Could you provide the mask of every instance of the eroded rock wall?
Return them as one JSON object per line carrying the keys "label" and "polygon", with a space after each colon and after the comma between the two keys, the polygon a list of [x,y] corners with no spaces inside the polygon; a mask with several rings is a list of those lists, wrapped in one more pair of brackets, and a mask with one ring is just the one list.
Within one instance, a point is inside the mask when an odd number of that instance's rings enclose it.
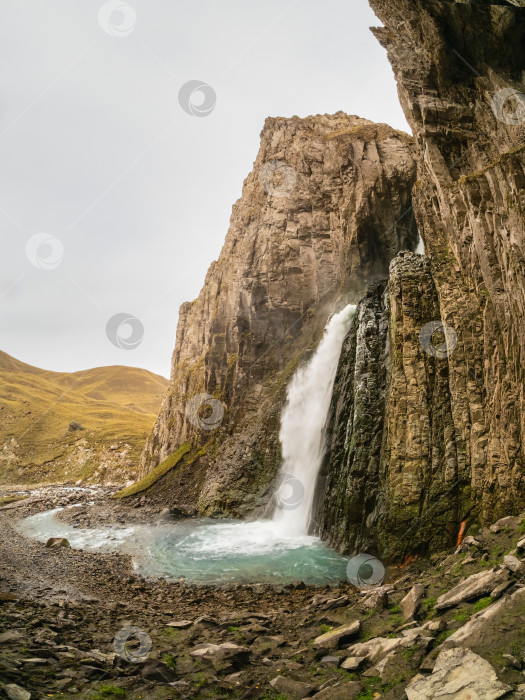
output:
{"label": "eroded rock wall", "polygon": [[[414,210],[429,259],[424,273],[414,260],[394,264],[384,309],[389,309],[390,374],[387,379],[381,456],[369,465],[350,450],[341,455],[336,438],[327,472],[346,485],[346,503],[362,503],[338,522],[337,507],[344,511],[345,503],[331,505],[334,489],[325,492],[327,537],[344,548],[368,546],[385,555],[409,553],[452,543],[463,519],[473,527],[523,507],[525,466],[525,222],[525,97],[524,68],[525,12],[515,3],[460,2],[437,0],[369,0],[385,26],[374,31],[387,51],[397,79],[401,102],[416,139],[419,175],[414,191]],[[429,321],[444,322],[455,339],[443,358],[428,359],[418,346],[417,329]],[[376,420],[369,435],[375,444],[379,440]],[[359,395],[346,401],[349,411],[356,400],[360,411]],[[368,491],[367,478],[376,482],[375,494]],[[345,414],[335,414],[334,431]],[[366,434],[348,439],[365,443]],[[353,533],[344,533],[345,521]]]}
{"label": "eroded rock wall", "polygon": [[[267,119],[261,137],[261,147],[252,172],[244,183],[242,196],[233,209],[230,226],[220,258],[211,265],[199,298],[181,307],[170,389],[143,456],[143,471],[149,471],[186,441],[191,441],[198,458],[175,476],[165,498],[197,502],[202,512],[213,513],[223,511],[242,514],[265,502],[269,485],[281,463],[278,436],[280,412],[287,382],[298,364],[316,344],[330,314],[344,304],[358,301],[371,283],[386,276],[389,263],[399,250],[416,247],[417,231],[411,208],[411,192],[415,179],[412,140],[404,133],[341,113],[332,116]],[[212,431],[200,430],[188,418],[185,412],[189,399],[204,393],[219,399],[226,412],[219,427]]]}

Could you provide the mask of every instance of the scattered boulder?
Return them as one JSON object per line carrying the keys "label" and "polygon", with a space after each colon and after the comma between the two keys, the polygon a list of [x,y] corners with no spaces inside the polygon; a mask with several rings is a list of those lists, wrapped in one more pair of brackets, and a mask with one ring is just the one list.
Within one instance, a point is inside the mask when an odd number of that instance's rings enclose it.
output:
{"label": "scattered boulder", "polygon": [[312,696],[312,700],[353,700],[361,694],[363,687],[359,682],[352,681],[343,685],[331,686],[324,689]]}
{"label": "scattered boulder", "polygon": [[509,570],[515,573],[521,573],[525,568],[525,564],[516,557],[512,555],[505,555],[503,561],[503,566]]}
{"label": "scattered boulder", "polygon": [[23,635],[19,631],[15,630],[9,630],[0,634],[0,644],[10,642],[17,641],[23,638]]}
{"label": "scattered boulder", "polygon": [[176,505],[170,507],[168,512],[171,518],[179,520],[186,519],[194,517],[198,513],[195,509],[189,506],[181,505]]}
{"label": "scattered boulder", "polygon": [[455,553],[457,554],[461,552],[465,552],[471,549],[477,550],[482,549],[482,544],[472,536],[466,536],[457,548]]}
{"label": "scattered boulder", "polygon": [[16,684],[8,684],[4,686],[3,685],[3,689],[9,699],[10,700],[30,700],[31,696],[31,693],[20,686]]}
{"label": "scattered boulder", "polygon": [[248,663],[250,655],[250,649],[245,646],[240,646],[233,643],[226,642],[221,644],[206,643],[197,645],[190,653],[193,658],[210,663],[216,671],[236,671],[240,667]]}
{"label": "scattered boulder", "polygon": [[177,680],[177,676],[175,671],[171,667],[164,663],[159,661],[155,661],[147,664],[142,670],[142,675],[145,680],[154,681],[169,683]]}
{"label": "scattered boulder", "polygon": [[341,657],[337,656],[326,656],[321,659],[321,665],[328,667],[334,668],[338,668],[341,663],[342,659]]}
{"label": "scattered boulder", "polygon": [[52,537],[47,540],[46,545],[47,548],[70,548],[71,546],[67,538],[59,537]]}
{"label": "scattered boulder", "polygon": [[354,636],[359,632],[361,625],[359,621],[357,620],[345,624],[315,638],[313,644],[314,648],[333,648],[338,646],[340,642]]}
{"label": "scattered boulder", "polygon": [[79,422],[75,421],[71,421],[68,430],[71,432],[84,430],[84,428]]}
{"label": "scattered boulder", "polygon": [[341,669],[342,668],[349,671],[357,671],[363,664],[366,660],[367,656],[351,656],[346,658],[341,665]]}
{"label": "scattered boulder", "polygon": [[499,569],[493,568],[488,571],[484,571],[471,575],[449,591],[438,598],[435,607],[436,610],[441,610],[453,607],[463,602],[474,600],[485,595],[489,595],[496,587],[500,585],[508,579],[508,571],[505,569]]}
{"label": "scattered boulder", "polygon": [[518,549],[525,549],[525,537],[518,541],[517,546]]}
{"label": "scattered boulder", "polygon": [[347,650],[350,657],[360,657],[365,659],[370,662],[374,663],[383,658],[390,652],[399,646],[410,647],[414,643],[413,638],[405,637],[388,638],[378,637],[365,642],[352,644]]}
{"label": "scattered boulder", "polygon": [[185,620],[181,620],[179,621],[174,621],[167,623],[166,627],[169,627],[177,629],[186,629],[192,626],[193,625],[192,621]]}
{"label": "scattered boulder", "polygon": [[270,685],[279,693],[283,693],[290,700],[301,700],[312,695],[315,690],[314,686],[282,676],[278,676],[270,681]]}
{"label": "scattered boulder", "polygon": [[321,611],[326,611],[346,606],[349,602],[349,598],[346,594],[337,598],[328,598],[320,596],[315,596],[312,602],[312,606],[317,606]]}
{"label": "scattered boulder", "polygon": [[525,588],[520,588],[513,593],[502,598],[475,616],[468,622],[455,632],[446,640],[445,644],[452,644],[464,646],[476,645],[486,638],[490,630],[493,630],[498,620],[507,618],[514,619],[525,604]]}
{"label": "scattered boulder", "polygon": [[495,670],[486,660],[474,653],[470,649],[460,648],[442,650],[436,661],[433,672],[430,676],[417,675],[409,684],[405,690],[408,700],[432,700],[437,697],[450,698],[464,697],[473,700],[496,700],[509,692],[511,688],[498,680]]}
{"label": "scattered boulder", "polygon": [[363,606],[367,609],[371,609],[379,611],[387,608],[389,601],[388,593],[390,589],[386,587],[380,587],[373,590],[367,594],[363,602]]}
{"label": "scattered boulder", "polygon": [[416,584],[411,589],[407,595],[401,600],[400,604],[402,611],[403,619],[408,620],[415,619],[417,612],[419,608],[425,592],[425,587],[421,584]]}
{"label": "scattered boulder", "polygon": [[439,620],[430,620],[426,622],[422,625],[422,629],[431,632],[437,633],[443,630],[447,627],[446,621],[441,619]]}

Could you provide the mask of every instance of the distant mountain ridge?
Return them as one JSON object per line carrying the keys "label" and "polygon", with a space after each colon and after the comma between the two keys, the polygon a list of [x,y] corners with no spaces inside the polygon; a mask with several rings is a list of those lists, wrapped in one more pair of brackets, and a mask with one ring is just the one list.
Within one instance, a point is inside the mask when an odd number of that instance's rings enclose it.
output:
{"label": "distant mountain ridge", "polygon": [[[24,363],[0,350],[0,483],[71,482],[90,480],[123,483],[137,476],[141,448],[159,410],[168,382],[165,378],[143,369],[121,366],[100,367],[72,373],[47,371]],[[83,430],[69,430],[72,422],[80,424]]]}

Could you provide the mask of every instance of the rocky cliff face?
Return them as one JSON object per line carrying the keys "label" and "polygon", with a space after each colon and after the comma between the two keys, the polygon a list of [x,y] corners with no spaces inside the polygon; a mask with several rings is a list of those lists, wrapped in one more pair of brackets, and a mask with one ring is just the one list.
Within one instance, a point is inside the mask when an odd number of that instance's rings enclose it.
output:
{"label": "rocky cliff face", "polygon": [[415,179],[412,140],[405,134],[340,112],[332,116],[267,120],[261,135],[261,147],[252,172],[244,183],[242,196],[233,209],[230,226],[220,258],[211,265],[199,298],[181,307],[170,389],[143,456],[143,469],[146,473],[188,440],[194,447],[184,465],[163,482],[164,497],[197,502],[202,513],[225,511],[242,514],[266,502],[268,488],[280,464],[278,428],[285,387],[296,366],[315,345],[330,314],[342,304],[359,301],[369,284],[386,276],[391,259],[402,249],[415,249],[417,230],[412,211],[411,192]]}
{"label": "rocky cliff face", "polygon": [[[388,557],[449,544],[455,539],[461,522],[486,522],[503,513],[515,512],[523,505],[525,415],[525,251],[524,198],[525,104],[523,77],[524,12],[508,3],[460,2],[430,0],[371,0],[371,5],[385,25],[375,33],[386,48],[398,81],[400,99],[417,141],[418,180],[414,189],[414,209],[429,258],[406,258],[394,262],[387,291],[374,290],[361,305],[352,337],[347,340],[333,408],[331,448],[326,467],[324,505],[317,516],[327,537],[342,549],[369,547]],[[432,338],[431,355],[424,348],[432,334],[418,338],[421,329],[429,323],[443,323],[441,339]],[[386,353],[388,371],[377,366]]]}

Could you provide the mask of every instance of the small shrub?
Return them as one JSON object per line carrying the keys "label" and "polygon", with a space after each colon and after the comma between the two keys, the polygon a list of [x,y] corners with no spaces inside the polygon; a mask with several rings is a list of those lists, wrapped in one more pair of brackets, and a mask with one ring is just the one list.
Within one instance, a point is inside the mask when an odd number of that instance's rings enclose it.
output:
{"label": "small shrub", "polygon": [[322,624],[320,629],[323,634],[330,632],[333,628],[333,627],[326,624]]}

